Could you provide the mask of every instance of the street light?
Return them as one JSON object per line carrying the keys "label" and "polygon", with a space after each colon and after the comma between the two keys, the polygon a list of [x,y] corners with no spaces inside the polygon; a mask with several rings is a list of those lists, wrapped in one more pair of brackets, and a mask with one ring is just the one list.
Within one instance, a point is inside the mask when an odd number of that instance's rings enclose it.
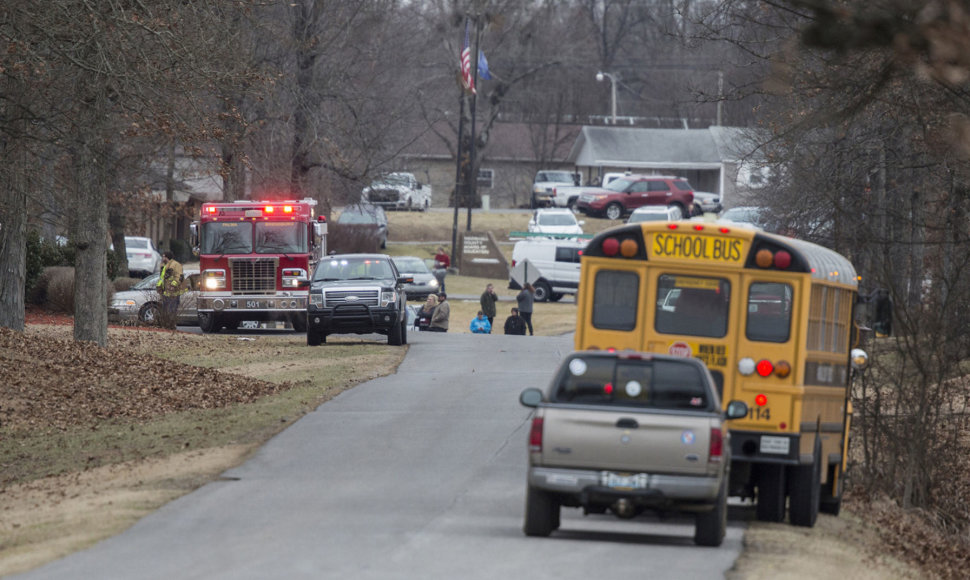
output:
{"label": "street light", "polygon": [[616,126],[616,84],[617,80],[616,76],[610,73],[605,73],[601,71],[596,73],[596,79],[599,83],[603,81],[604,77],[609,78],[611,85],[611,112],[612,124]]}

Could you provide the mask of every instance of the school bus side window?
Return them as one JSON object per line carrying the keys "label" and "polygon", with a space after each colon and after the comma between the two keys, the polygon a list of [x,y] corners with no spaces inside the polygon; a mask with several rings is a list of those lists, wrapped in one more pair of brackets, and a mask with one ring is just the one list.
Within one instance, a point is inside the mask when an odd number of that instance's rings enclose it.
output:
{"label": "school bus side window", "polygon": [[784,343],[788,341],[790,336],[792,309],[792,288],[789,284],[762,282],[755,282],[750,285],[747,304],[747,313],[745,330],[747,339],[755,341]]}
{"label": "school bus side window", "polygon": [[730,297],[730,284],[726,279],[663,274],[658,277],[657,285],[658,291],[655,319],[655,328],[657,332],[665,334],[679,334],[717,338],[724,337],[727,331]]}
{"label": "school bus side window", "polygon": [[602,270],[596,273],[592,310],[592,324],[594,328],[601,329],[630,331],[636,327],[640,278],[637,273],[621,271]]}

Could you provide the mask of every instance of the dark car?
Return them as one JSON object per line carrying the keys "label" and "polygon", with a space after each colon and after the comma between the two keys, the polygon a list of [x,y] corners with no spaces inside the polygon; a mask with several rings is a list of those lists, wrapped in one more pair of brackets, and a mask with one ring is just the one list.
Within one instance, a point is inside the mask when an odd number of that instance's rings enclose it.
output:
{"label": "dark car", "polygon": [[388,220],[384,209],[379,206],[367,204],[358,204],[345,207],[336,218],[335,223],[341,226],[349,226],[359,229],[373,230],[372,235],[376,238],[377,244],[381,249],[386,248],[388,236]]}
{"label": "dark car", "polygon": [[405,290],[408,300],[416,300],[425,301],[430,294],[439,294],[439,283],[424,261],[420,258],[413,256],[402,256],[391,258],[400,274],[404,276],[413,277],[413,282],[405,285]]}
{"label": "dark car", "polygon": [[685,179],[671,176],[636,175],[626,175],[611,182],[601,189],[587,190],[580,195],[575,205],[576,210],[591,216],[604,216],[612,220],[619,219],[639,207],[647,205],[674,206],[681,210],[681,216],[689,216],[693,211],[694,194],[693,189]]}
{"label": "dark car", "polygon": [[316,266],[309,282],[309,297],[307,315],[307,345],[316,346],[326,342],[327,336],[331,334],[385,334],[389,345],[401,345],[407,342],[407,310],[404,286],[414,280],[410,277],[400,275],[391,258],[383,254],[344,254],[325,257]]}

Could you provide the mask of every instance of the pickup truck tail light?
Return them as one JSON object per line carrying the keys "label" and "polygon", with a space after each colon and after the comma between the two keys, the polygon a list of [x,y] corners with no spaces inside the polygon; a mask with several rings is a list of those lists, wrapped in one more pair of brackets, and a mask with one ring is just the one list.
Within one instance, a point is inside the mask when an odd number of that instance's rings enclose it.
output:
{"label": "pickup truck tail light", "polygon": [[543,417],[534,417],[532,423],[529,438],[529,448],[530,452],[542,452],[543,425]]}
{"label": "pickup truck tail light", "polygon": [[720,428],[712,428],[710,435],[709,462],[713,463],[717,463],[721,462],[723,454],[723,435]]}

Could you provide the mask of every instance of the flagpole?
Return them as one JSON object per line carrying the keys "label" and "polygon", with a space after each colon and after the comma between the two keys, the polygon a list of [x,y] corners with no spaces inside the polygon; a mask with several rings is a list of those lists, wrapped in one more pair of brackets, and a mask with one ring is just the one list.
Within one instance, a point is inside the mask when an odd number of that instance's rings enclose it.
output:
{"label": "flagpole", "polygon": [[[477,165],[476,158],[477,144],[476,121],[477,88],[472,92],[470,108],[471,121],[470,167],[469,172],[467,221],[466,230],[470,232],[472,228],[472,208],[477,198]],[[472,79],[476,86],[478,79],[479,47],[481,28],[479,17],[477,14],[475,18],[475,37],[472,61],[473,65]]]}
{"label": "flagpole", "polygon": [[[451,260],[452,264],[457,264],[456,257],[457,236],[460,202],[460,198],[462,190],[462,161],[464,117],[465,89],[459,81],[460,92],[459,101],[459,117],[456,159],[456,176],[453,200],[454,206],[453,227],[451,243]],[[459,42],[459,46],[463,48],[464,36]],[[466,16],[465,27],[465,31],[467,31],[467,18]]]}

